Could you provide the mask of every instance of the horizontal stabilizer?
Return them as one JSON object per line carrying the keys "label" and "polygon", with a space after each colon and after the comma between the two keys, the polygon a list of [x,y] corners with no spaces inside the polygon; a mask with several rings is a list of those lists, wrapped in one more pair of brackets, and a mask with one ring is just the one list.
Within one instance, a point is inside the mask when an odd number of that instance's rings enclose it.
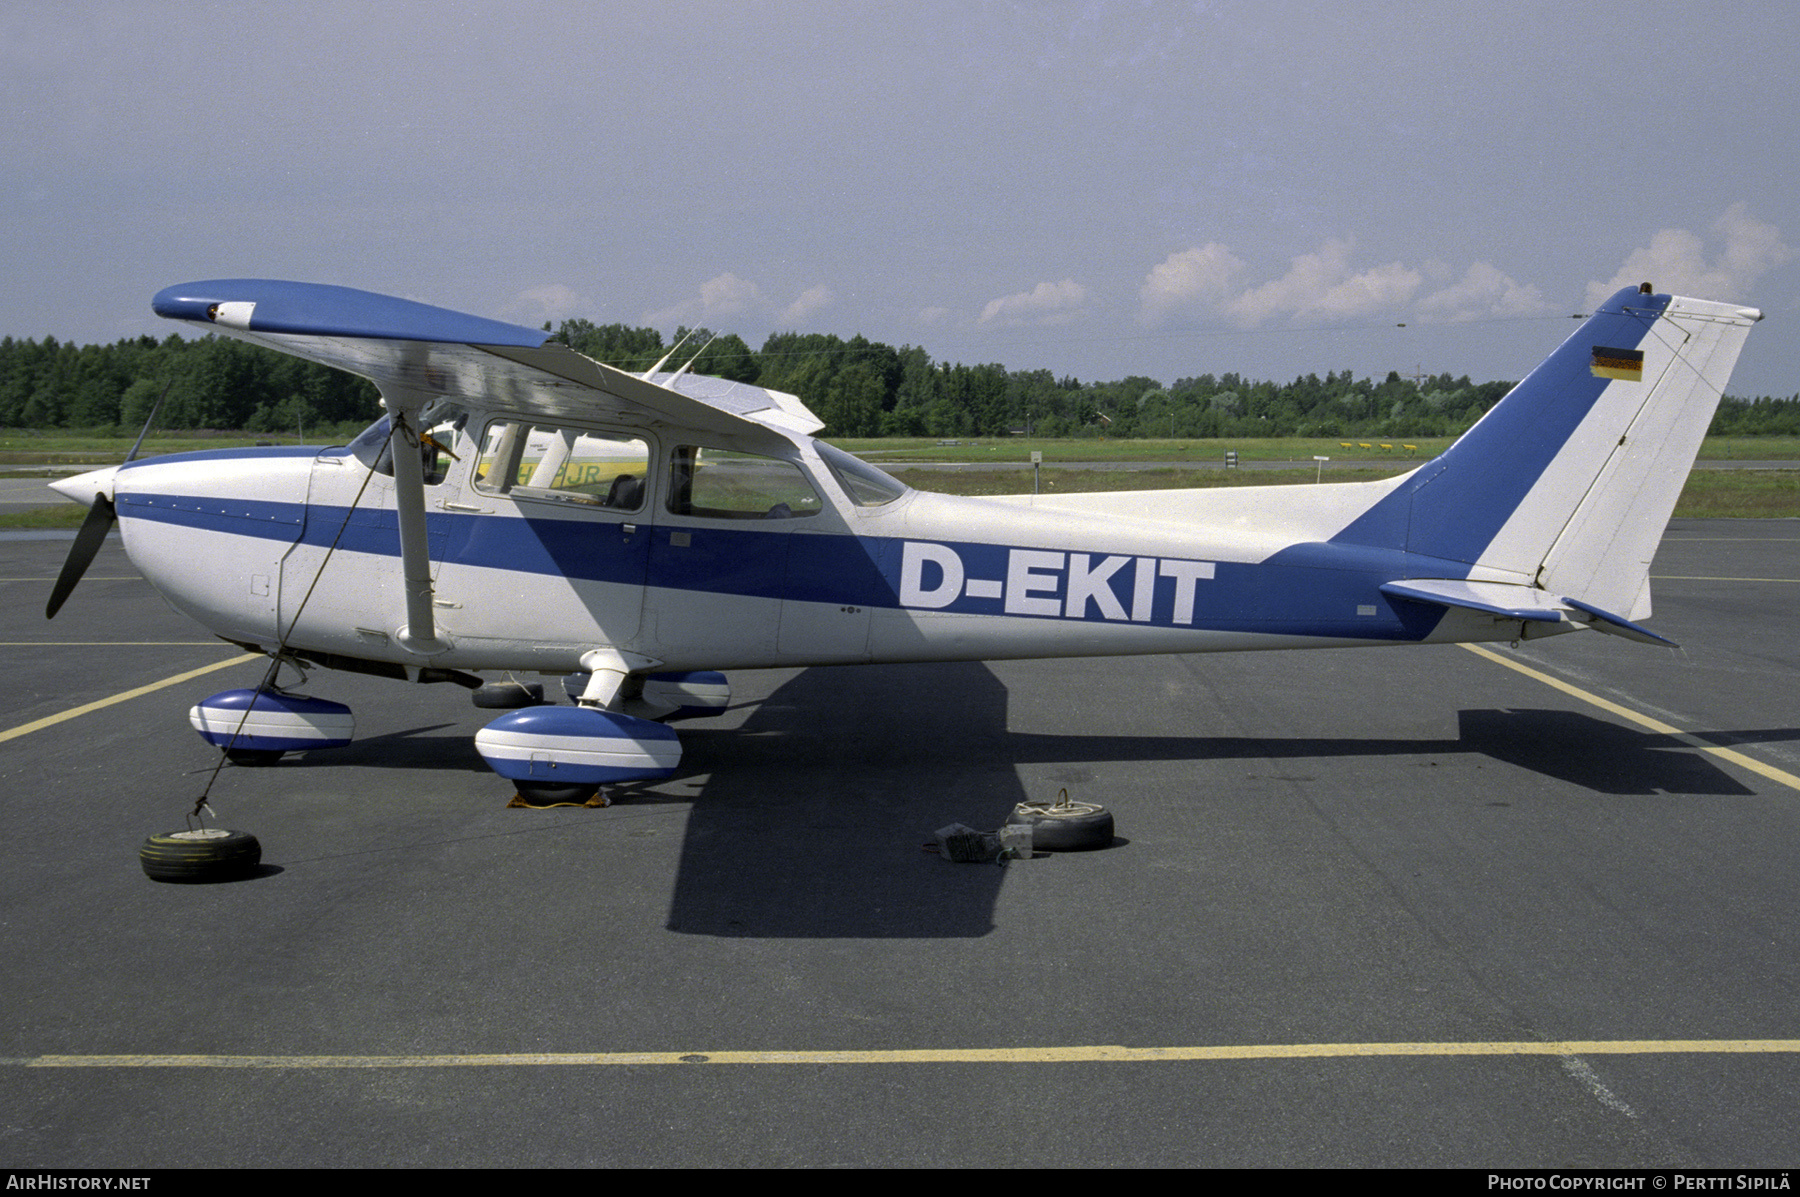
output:
{"label": "horizontal stabilizer", "polygon": [[1379,591],[1395,598],[1475,611],[1508,619],[1541,622],[1568,622],[1647,644],[1678,648],[1678,644],[1618,615],[1579,600],[1555,597],[1548,591],[1518,584],[1449,579],[1410,579],[1382,584]]}
{"label": "horizontal stabilizer", "polygon": [[1564,602],[1588,618],[1580,620],[1594,630],[1643,643],[1674,648],[1678,644],[1620,616],[1575,599],[1565,598]]}
{"label": "horizontal stabilizer", "polygon": [[1462,608],[1513,619],[1532,621],[1560,622],[1569,616],[1557,600],[1544,591],[1523,585],[1450,579],[1409,579],[1382,584],[1379,591],[1390,596],[1452,608]]}

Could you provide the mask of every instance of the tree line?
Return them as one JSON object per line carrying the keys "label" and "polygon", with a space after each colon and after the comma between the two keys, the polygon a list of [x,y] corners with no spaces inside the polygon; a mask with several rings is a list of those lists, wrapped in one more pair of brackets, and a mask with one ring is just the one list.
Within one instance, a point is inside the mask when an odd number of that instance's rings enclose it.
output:
{"label": "tree line", "polygon": [[[934,361],[922,346],[895,347],[860,336],[789,332],[773,334],[755,351],[737,335],[683,328],[675,334],[680,347],[665,370],[698,355],[690,369],[795,394],[827,424],[823,435],[838,437],[994,437],[1016,432],[1044,437],[1180,438],[1279,437],[1438,437],[1459,435],[1512,387],[1508,381],[1473,382],[1465,375],[1356,377],[1351,373],[1308,374],[1285,383],[1208,373],[1164,383],[1144,376],[1089,383],[1047,371]],[[136,432],[162,395],[157,427],[343,437],[373,419],[378,409],[372,384],[335,370],[219,335],[191,340],[173,334],[160,341],[147,336],[103,345],[0,339],[0,427]],[[546,333],[590,357],[636,373],[651,368],[672,348],[655,329],[568,319]],[[1787,398],[1726,399],[1712,425],[1716,435],[1800,435],[1800,394]]]}

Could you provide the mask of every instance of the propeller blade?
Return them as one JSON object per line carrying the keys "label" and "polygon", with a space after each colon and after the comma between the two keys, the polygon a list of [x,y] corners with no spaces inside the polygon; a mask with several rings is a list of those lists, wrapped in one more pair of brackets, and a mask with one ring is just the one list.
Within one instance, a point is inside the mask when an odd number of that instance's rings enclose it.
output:
{"label": "propeller blade", "polygon": [[107,497],[97,494],[78,532],[73,545],[50,595],[46,608],[46,618],[53,618],[88,569],[116,520],[114,505]]}

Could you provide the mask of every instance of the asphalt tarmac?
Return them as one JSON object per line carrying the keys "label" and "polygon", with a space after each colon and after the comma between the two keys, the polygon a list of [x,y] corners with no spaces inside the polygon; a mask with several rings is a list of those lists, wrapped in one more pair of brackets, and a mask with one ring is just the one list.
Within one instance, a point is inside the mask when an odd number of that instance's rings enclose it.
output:
{"label": "asphalt tarmac", "polygon": [[[1481,653],[1452,647],[740,673],[729,714],[679,725],[687,753],[676,779],[621,789],[608,809],[517,810],[470,742],[487,717],[460,692],[316,671],[307,691],[356,709],[357,742],[264,768],[225,768],[210,791],[220,823],[259,835],[266,867],[254,880],[201,887],[151,883],[135,859],[145,835],[179,828],[216,761],[185,715],[207,693],[255,682],[259,669],[168,609],[110,543],[54,623],[41,610],[69,539],[0,539],[0,769],[11,815],[0,849],[0,954],[8,978],[0,1041],[0,1162],[11,1169],[374,1166],[1103,1166],[1792,1167],[1800,1147],[1800,521],[1677,521],[1658,555],[1654,627],[1686,646],[1674,653],[1588,633]],[[1014,803],[1062,791],[1113,808],[1120,838],[1109,851],[1041,856],[1005,867],[948,864],[919,847],[944,823],[996,826]]]}

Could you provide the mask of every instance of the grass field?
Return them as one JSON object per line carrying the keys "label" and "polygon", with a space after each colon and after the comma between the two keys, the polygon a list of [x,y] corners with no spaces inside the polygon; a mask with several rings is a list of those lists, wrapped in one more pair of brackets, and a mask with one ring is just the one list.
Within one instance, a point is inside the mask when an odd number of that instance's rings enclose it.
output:
{"label": "grass field", "polygon": [[[1685,518],[1800,518],[1800,464],[1790,470],[1697,470],[1691,473],[1673,514]],[[1315,471],[1309,468],[1230,471],[1210,469],[1094,470],[1047,468],[1042,471],[1042,488],[1045,493],[1247,486],[1315,483]],[[889,472],[916,488],[965,495],[1027,494],[1031,488],[1031,472],[1016,470],[909,471],[898,467]],[[1355,482],[1390,477],[1413,467],[1408,465],[1382,469],[1332,471],[1327,482]]]}
{"label": "grass field", "polygon": [[[1800,461],[1790,470],[1697,470],[1691,473],[1674,514],[1686,518],[1800,518]],[[1298,484],[1315,484],[1314,468],[1231,470],[1172,466],[1167,469],[1105,470],[1047,467],[1040,472],[1042,489],[1051,493]],[[1014,468],[989,470],[908,470],[901,466],[889,470],[902,481],[919,489],[966,495],[1020,494],[1031,491],[1031,471]],[[76,528],[86,510],[71,502],[0,514],[0,528]],[[1329,481],[1350,482],[1390,477],[1413,466],[1398,462],[1390,467],[1332,471]]]}
{"label": "grass field", "polygon": [[[1139,440],[1002,438],[951,443],[920,439],[858,440],[833,438],[832,443],[891,470],[907,462],[933,463],[1030,462],[1032,451],[1042,452],[1044,463],[1144,461],[1222,465],[1226,451],[1236,451],[1240,461],[1289,461],[1310,466],[1316,456],[1328,456],[1333,463],[1368,462],[1373,467],[1392,461],[1404,468],[1440,454],[1454,438],[1427,438],[1415,440],[1284,438],[1251,439]],[[1699,457],[1712,460],[1792,460],[1800,467],[1800,437],[1708,437]]]}
{"label": "grass field", "polygon": [[52,506],[32,507],[21,510],[0,512],[0,529],[49,529],[66,528],[72,530],[78,527],[85,516],[87,509],[72,502],[64,502]]}
{"label": "grass field", "polygon": [[1306,438],[1273,438],[1248,440],[1088,439],[1058,439],[1008,438],[951,442],[914,439],[869,440],[835,439],[831,443],[888,468],[907,462],[972,464],[988,461],[1030,462],[1032,452],[1042,452],[1044,462],[1160,462],[1222,465],[1227,451],[1236,451],[1240,461],[1291,461],[1310,464],[1316,455],[1330,456],[1333,461],[1352,460],[1419,462],[1439,454],[1452,438],[1431,438],[1415,441],[1357,441],[1325,440]]}

